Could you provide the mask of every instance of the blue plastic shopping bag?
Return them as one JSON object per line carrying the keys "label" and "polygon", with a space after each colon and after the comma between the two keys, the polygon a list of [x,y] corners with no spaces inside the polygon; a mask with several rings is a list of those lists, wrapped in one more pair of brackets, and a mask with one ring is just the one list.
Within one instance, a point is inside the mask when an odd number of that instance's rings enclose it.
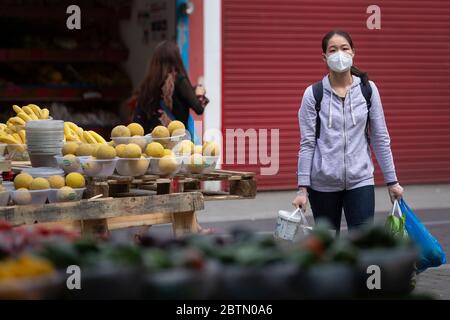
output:
{"label": "blue plastic shopping bag", "polygon": [[416,216],[403,199],[400,199],[400,207],[404,215],[406,215],[406,222],[405,226],[409,236],[416,244],[420,250],[420,256],[417,265],[418,271],[421,272],[430,267],[436,267],[446,263],[446,256],[440,244],[431,234]]}
{"label": "blue plastic shopping bag", "polygon": [[188,132],[189,132],[191,137],[191,141],[196,145],[202,144],[196,130],[194,118],[189,113],[187,126]]}

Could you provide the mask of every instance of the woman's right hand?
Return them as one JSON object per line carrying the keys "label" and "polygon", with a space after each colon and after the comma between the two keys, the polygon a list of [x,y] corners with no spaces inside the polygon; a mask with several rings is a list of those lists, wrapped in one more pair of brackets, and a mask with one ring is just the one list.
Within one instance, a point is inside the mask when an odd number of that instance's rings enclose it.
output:
{"label": "woman's right hand", "polygon": [[196,96],[198,97],[202,97],[206,95],[206,91],[204,87],[202,86],[204,85],[197,85],[195,89]]}
{"label": "woman's right hand", "polygon": [[296,208],[301,208],[302,210],[306,210],[306,208],[308,201],[308,194],[306,188],[300,188],[299,193],[298,191],[297,195],[292,202],[292,205]]}

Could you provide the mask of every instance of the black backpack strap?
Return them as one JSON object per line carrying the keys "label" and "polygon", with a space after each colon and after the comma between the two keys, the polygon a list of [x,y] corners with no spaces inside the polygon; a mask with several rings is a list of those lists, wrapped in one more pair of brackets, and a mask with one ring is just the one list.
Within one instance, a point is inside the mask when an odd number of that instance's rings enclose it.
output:
{"label": "black backpack strap", "polygon": [[323,95],[323,87],[322,80],[318,82],[314,83],[312,87],[313,93],[315,100],[315,109],[317,114],[316,119],[316,129],[315,131],[316,135],[316,139],[320,139],[320,131],[321,123],[319,114],[321,107],[321,103]]}
{"label": "black backpack strap", "polygon": [[368,143],[370,144],[369,126],[370,122],[370,117],[369,115],[370,109],[372,105],[371,99],[372,95],[372,88],[369,82],[368,81],[365,85],[362,80],[360,84],[361,90],[361,91],[366,101],[368,112],[367,116],[367,120],[365,129],[365,133]]}

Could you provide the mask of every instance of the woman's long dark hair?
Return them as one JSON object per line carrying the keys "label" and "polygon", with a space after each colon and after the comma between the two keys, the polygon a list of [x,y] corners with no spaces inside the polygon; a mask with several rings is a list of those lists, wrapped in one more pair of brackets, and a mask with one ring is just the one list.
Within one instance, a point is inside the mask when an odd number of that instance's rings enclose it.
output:
{"label": "woman's long dark hair", "polygon": [[179,75],[186,77],[189,81],[181,56],[179,48],[174,41],[164,41],[157,46],[150,60],[145,78],[140,87],[137,104],[145,112],[149,118],[155,115],[160,105],[160,101],[162,98],[169,108],[172,108],[172,97],[174,89],[174,84],[176,76]]}
{"label": "woman's long dark hair", "polygon": [[[354,49],[354,47],[352,39],[348,33],[344,31],[336,30],[334,30],[329,32],[323,37],[322,42],[322,49],[323,53],[326,53],[328,46],[329,41],[333,36],[338,35],[346,39],[352,49]],[[361,78],[361,81],[365,84],[367,84],[369,79],[368,76],[367,72],[365,72],[359,69],[355,66],[352,66],[350,70],[352,75],[354,75]]]}

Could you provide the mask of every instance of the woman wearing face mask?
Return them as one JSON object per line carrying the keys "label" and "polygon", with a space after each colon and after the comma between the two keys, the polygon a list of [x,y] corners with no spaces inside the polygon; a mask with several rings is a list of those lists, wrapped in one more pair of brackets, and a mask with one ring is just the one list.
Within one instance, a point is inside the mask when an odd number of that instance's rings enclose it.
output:
{"label": "woman wearing face mask", "polygon": [[[342,208],[350,230],[373,221],[374,215],[374,187],[373,166],[370,148],[371,144],[382,171],[391,199],[403,197],[403,189],[398,182],[390,145],[390,139],[386,125],[380,96],[375,84],[368,80],[368,75],[352,65],[355,52],[352,40],[348,33],[341,31],[333,31],[326,34],[322,41],[323,59],[330,71],[322,80],[320,109],[316,110],[316,101],[312,85],[305,90],[299,113],[301,140],[298,167],[298,181],[299,191],[293,202],[294,206],[305,209],[309,198],[315,220],[324,218],[328,220],[336,231],[340,231]],[[316,84],[315,89],[317,98],[317,88],[321,87]],[[367,91],[372,93],[367,99]]]}

